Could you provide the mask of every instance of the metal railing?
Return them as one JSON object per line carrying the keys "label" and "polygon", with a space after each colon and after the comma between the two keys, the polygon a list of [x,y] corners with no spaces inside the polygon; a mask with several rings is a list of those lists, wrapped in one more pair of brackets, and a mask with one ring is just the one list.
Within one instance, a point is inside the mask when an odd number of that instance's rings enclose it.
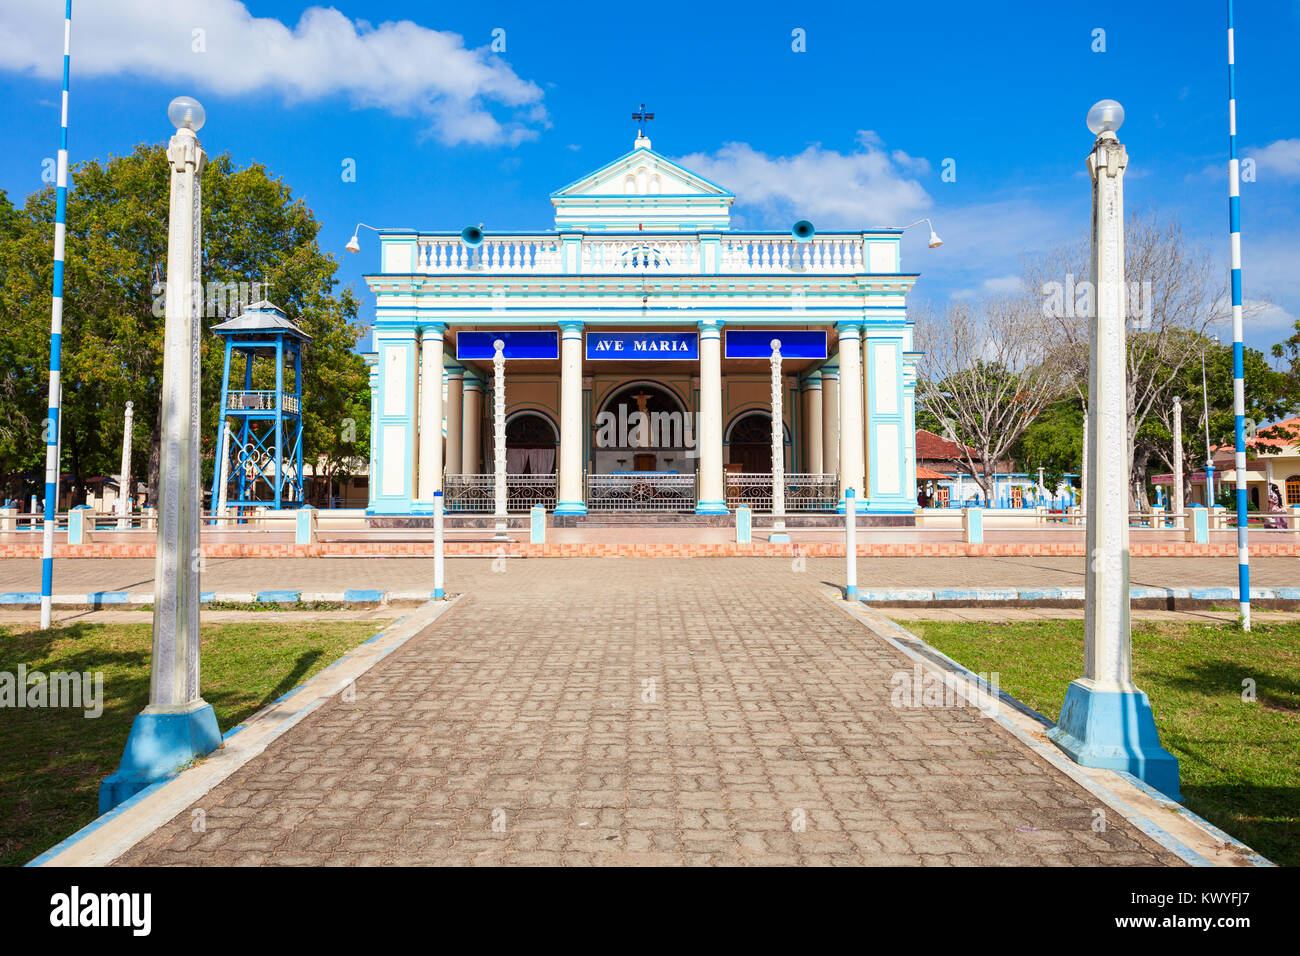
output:
{"label": "metal railing", "polygon": [[586,506],[588,511],[651,512],[694,512],[696,504],[696,478],[694,474],[675,474],[645,472],[622,474],[593,474],[587,476],[587,493]]}
{"label": "metal railing", "polygon": [[[834,512],[839,501],[837,476],[833,474],[811,473],[785,473],[784,480],[786,513],[813,513]],[[726,500],[729,509],[742,505],[750,507],[755,513],[771,513],[773,504],[772,474],[768,473],[728,473],[726,477]]]}
{"label": "metal railing", "polygon": [[[491,474],[449,474],[444,477],[443,489],[446,512],[450,514],[493,514],[495,509],[495,477]],[[506,479],[506,513],[525,512],[538,504],[552,512],[557,502],[557,475],[552,475],[507,474]]]}
{"label": "metal railing", "polygon": [[[226,409],[238,411],[276,411],[276,392],[272,390],[239,390],[227,392]],[[288,393],[281,393],[281,406],[285,412],[296,414],[300,412],[300,403],[297,397]]]}

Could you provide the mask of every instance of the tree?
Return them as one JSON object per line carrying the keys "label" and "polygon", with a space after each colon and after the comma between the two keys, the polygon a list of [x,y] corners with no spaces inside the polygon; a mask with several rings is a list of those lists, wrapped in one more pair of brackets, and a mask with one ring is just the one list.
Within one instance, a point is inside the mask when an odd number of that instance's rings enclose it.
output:
{"label": "tree", "polygon": [[918,311],[916,327],[917,346],[924,354],[918,369],[917,392],[924,410],[945,424],[945,429],[965,447],[966,466],[989,502],[995,468],[1043,409],[1069,389],[1073,372],[1055,337],[1054,323],[1044,317],[1036,301],[1025,295],[993,297],[979,303],[953,302],[940,316],[922,306]]}
{"label": "tree", "polygon": [[[1203,336],[1207,328],[1227,315],[1227,282],[1215,283],[1213,260],[1205,249],[1191,245],[1176,218],[1166,218],[1154,210],[1131,213],[1125,227],[1125,268],[1128,285],[1127,386],[1127,449],[1133,495],[1139,501],[1147,500],[1147,455],[1137,453],[1135,446],[1139,432],[1154,409],[1167,407],[1181,371],[1200,354],[1187,348],[1188,335]],[[1095,297],[1089,279],[1090,246],[1087,237],[1025,262],[1024,285],[1044,295],[1044,311],[1055,321],[1066,353],[1075,369],[1081,397],[1087,378],[1090,330],[1095,313]]]}
{"label": "tree", "polygon": [[[158,417],[161,377],[169,170],[164,146],[140,145],[129,156],[83,162],[72,170],[69,200],[63,348],[65,469],[79,495],[89,477],[118,470],[124,402],[134,400],[137,423],[133,454],[148,461],[149,500],[156,500],[160,435]],[[369,427],[368,376],[362,359],[353,349],[362,329],[356,321],[357,301],[350,289],[337,290],[337,261],[317,246],[318,221],[286,184],[258,164],[238,169],[228,154],[212,158],[204,172],[202,201],[203,255],[201,271],[208,292],[202,334],[202,438],[211,465],[224,346],[207,330],[237,313],[251,295],[229,296],[230,290],[264,290],[313,340],[304,353],[304,455],[364,456]],[[54,191],[48,187],[31,195],[7,234],[0,220],[0,312],[12,337],[0,370],[15,395],[11,429],[21,434],[8,452],[0,433],[0,461],[6,468],[27,467],[30,454],[17,450],[37,447],[46,378]]]}
{"label": "tree", "polygon": [[1026,429],[1009,451],[1010,457],[1017,462],[1021,470],[1031,473],[1041,466],[1044,470],[1044,480],[1049,489],[1058,486],[1069,473],[1082,474],[1082,445],[1084,406],[1076,396],[1070,395],[1048,404],[1042,412]]}

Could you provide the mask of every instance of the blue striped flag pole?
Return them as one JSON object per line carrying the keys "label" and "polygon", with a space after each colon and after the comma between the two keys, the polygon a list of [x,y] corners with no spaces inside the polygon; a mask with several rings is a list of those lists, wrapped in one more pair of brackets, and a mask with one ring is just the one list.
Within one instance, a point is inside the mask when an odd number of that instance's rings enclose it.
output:
{"label": "blue striped flag pole", "polygon": [[41,629],[48,628],[51,623],[54,539],[59,482],[61,413],[61,347],[68,168],[68,118],[72,0],[66,0],[64,32],[63,81],[61,105],[61,135],[57,161],[56,210],[54,232],[50,363],[49,368],[49,405],[46,432],[45,502],[44,508],[41,609]]}
{"label": "blue striped flag pole", "polygon": [[1239,574],[1239,605],[1243,629],[1249,632],[1251,625],[1250,613],[1249,556],[1247,501],[1244,393],[1244,358],[1239,191],[1239,167],[1236,144],[1235,61],[1233,14],[1233,0],[1227,0],[1228,36],[1229,148],[1229,199],[1234,392],[1236,500]]}

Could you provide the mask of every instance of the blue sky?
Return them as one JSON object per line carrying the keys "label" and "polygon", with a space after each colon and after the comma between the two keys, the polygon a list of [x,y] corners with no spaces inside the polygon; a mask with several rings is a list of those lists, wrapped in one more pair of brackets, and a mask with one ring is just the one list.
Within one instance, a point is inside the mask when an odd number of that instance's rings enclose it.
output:
{"label": "blue sky", "polygon": [[[1092,142],[1083,120],[1091,103],[1110,96],[1126,106],[1127,202],[1172,214],[1227,267],[1225,4],[1219,0],[1143,2],[844,3],[735,5],[345,2],[322,8],[276,0],[117,0],[74,3],[70,158],[106,157],[167,136],[166,103],[181,92],[199,96],[209,116],[201,138],[211,154],[229,150],[239,164],[258,160],[286,179],[323,222],[322,242],[343,260],[342,276],[371,304],[359,276],[377,266],[377,242],[363,230],[361,255],[342,252],[354,223],[452,230],[472,222],[503,230],[550,227],[549,193],[630,148],[636,129],[629,114],[644,100],[657,116],[649,128],[655,147],[737,192],[736,224],[780,229],[805,216],[822,228],[881,226],[931,216],[946,245],[929,251],[919,228],[906,238],[904,267],[923,273],[914,296],[935,301],[1013,283],[1022,254],[1079,238],[1087,229],[1090,190],[1082,162]],[[1247,327],[1247,343],[1263,348],[1282,338],[1300,311],[1300,56],[1300,0],[1244,0],[1237,9],[1239,140],[1243,156],[1256,159],[1256,182],[1242,184],[1246,298],[1273,303]],[[7,0],[0,12],[0,90],[8,148],[0,153],[0,185],[18,202],[41,183],[42,161],[57,149],[62,4],[53,0]],[[956,181],[941,180],[945,159],[956,160]],[[340,175],[346,159],[356,160],[356,182]],[[491,52],[494,30],[504,31],[505,51]],[[793,51],[795,29],[805,31],[806,52]],[[1095,30],[1104,30],[1105,52],[1093,52]]]}

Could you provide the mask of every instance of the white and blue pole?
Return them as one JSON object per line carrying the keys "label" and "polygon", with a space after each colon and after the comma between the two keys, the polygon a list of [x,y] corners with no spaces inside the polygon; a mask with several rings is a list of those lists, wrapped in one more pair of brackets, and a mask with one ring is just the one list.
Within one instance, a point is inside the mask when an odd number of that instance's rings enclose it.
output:
{"label": "white and blue pole", "polygon": [[1229,148],[1229,198],[1234,396],[1236,497],[1239,586],[1239,606],[1243,630],[1250,631],[1250,599],[1244,394],[1244,361],[1239,187],[1239,167],[1236,144],[1235,62],[1233,16],[1233,0],[1227,0],[1228,36]]}
{"label": "white and blue pole", "polygon": [[71,0],[66,0],[64,34],[63,79],[61,106],[61,136],[57,162],[56,209],[54,230],[51,335],[49,370],[49,406],[45,433],[46,445],[45,502],[44,508],[41,609],[41,629],[49,628],[51,622],[54,540],[59,481],[61,413],[61,348],[64,265],[66,234],[66,206],[68,175],[68,113],[70,64]]}
{"label": "white and blue pole", "polygon": [[444,519],[444,499],[442,490],[434,491],[433,521],[434,525],[434,582],[433,597],[436,601],[445,599],[445,566],[444,562],[445,544]]}

